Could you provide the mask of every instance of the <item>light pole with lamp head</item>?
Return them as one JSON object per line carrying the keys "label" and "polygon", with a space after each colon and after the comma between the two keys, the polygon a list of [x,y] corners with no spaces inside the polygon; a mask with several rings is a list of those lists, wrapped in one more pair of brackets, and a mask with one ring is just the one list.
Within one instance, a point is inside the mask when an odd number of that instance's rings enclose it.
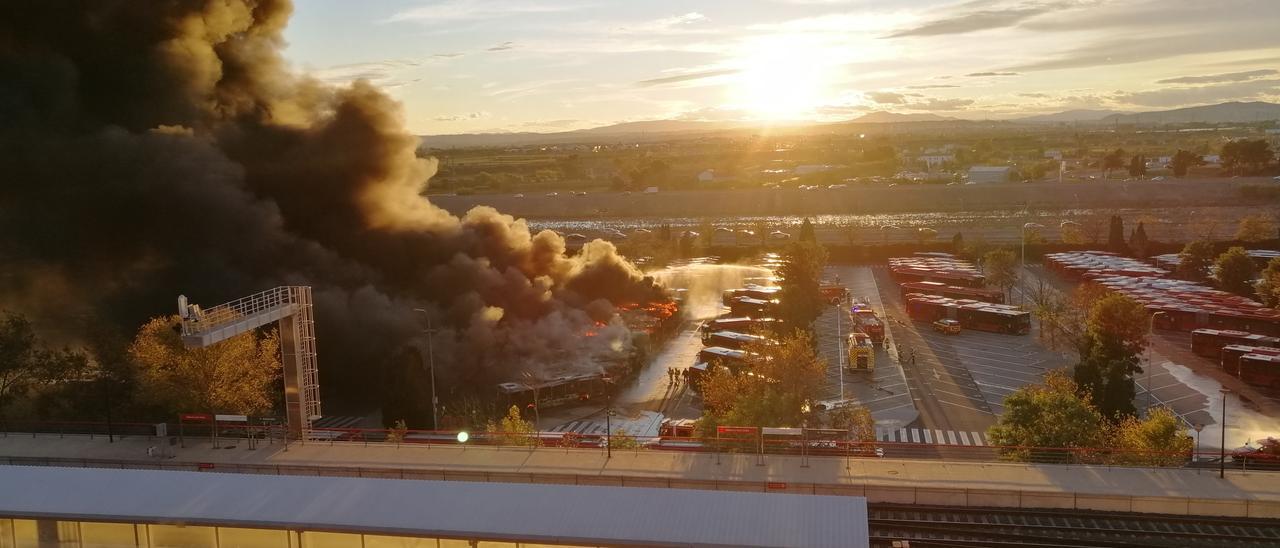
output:
{"label": "light pole with lamp head", "polygon": [[439,428],[438,424],[436,386],[434,371],[433,338],[436,331],[432,326],[431,315],[428,311],[422,308],[414,308],[414,311],[423,313],[426,318],[427,324],[427,329],[422,332],[427,335],[428,359],[430,372],[431,390],[432,414],[432,429],[435,430]]}
{"label": "light pole with lamp head", "polygon": [[844,363],[844,350],[843,346],[845,342],[842,335],[841,316],[844,312],[845,308],[846,296],[841,296],[835,303],[837,310],[836,314],[837,334],[836,342],[838,358],[837,362],[839,374],[840,394],[842,404],[845,399],[845,388],[843,379]]}
{"label": "light pole with lamp head", "polygon": [[1152,402],[1151,371],[1153,367],[1151,356],[1152,338],[1154,327],[1154,322],[1157,316],[1164,316],[1166,312],[1160,311],[1156,311],[1150,315],[1147,335],[1146,362],[1146,380],[1144,385],[1146,396],[1146,407],[1148,414]]}
{"label": "light pole with lamp head", "polygon": [[[1192,457],[1192,461],[1193,465],[1198,461],[1198,455],[1200,447],[1200,434],[1203,429],[1205,425],[1200,423],[1193,424],[1193,428],[1196,433],[1196,443],[1195,450]],[[1199,469],[1197,466],[1197,473],[1199,473]]]}
{"label": "light pole with lamp head", "polygon": [[1023,270],[1025,270],[1026,229],[1044,228],[1044,225],[1032,222],[1028,222],[1021,226],[1021,264],[1018,274],[1018,278],[1020,294],[1020,302],[1025,303],[1025,287],[1023,287]]}
{"label": "light pole with lamp head", "polygon": [[1220,388],[1220,392],[1222,399],[1221,433],[1220,446],[1220,478],[1225,478],[1225,458],[1226,454],[1225,447],[1225,434],[1227,425],[1226,418],[1226,410],[1227,396],[1232,392],[1226,388]]}

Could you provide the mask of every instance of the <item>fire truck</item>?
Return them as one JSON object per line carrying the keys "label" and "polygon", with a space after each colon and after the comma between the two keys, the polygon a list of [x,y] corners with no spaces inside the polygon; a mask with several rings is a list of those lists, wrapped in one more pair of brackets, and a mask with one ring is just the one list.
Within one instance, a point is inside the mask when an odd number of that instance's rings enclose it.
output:
{"label": "fire truck", "polygon": [[853,332],[847,338],[847,351],[848,369],[858,371],[870,371],[874,369],[875,354],[871,339],[866,333],[858,332]]}
{"label": "fire truck", "polygon": [[875,345],[883,343],[885,336],[885,328],[883,323],[872,308],[866,303],[858,300],[851,305],[848,312],[853,331],[865,333]]}

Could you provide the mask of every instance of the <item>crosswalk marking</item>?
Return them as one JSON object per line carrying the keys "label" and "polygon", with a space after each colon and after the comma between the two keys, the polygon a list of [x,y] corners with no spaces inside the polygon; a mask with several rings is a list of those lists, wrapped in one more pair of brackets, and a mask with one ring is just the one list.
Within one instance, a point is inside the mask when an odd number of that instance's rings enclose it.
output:
{"label": "crosswalk marking", "polygon": [[959,431],[907,428],[892,429],[888,428],[875,428],[875,437],[878,441],[894,443],[908,443],[965,446],[977,447],[984,446],[988,443],[979,432],[971,431]]}

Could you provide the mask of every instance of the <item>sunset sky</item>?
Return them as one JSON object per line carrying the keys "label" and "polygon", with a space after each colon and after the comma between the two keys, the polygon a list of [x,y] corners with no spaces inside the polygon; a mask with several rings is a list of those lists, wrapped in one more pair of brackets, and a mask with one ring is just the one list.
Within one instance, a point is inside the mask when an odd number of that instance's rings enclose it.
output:
{"label": "sunset sky", "polygon": [[561,131],[628,121],[659,119],[722,120],[844,120],[875,110],[926,112],[962,118],[1006,118],[1071,109],[1154,110],[1234,100],[1280,100],[1280,0],[1058,0],[941,2],[926,0],[727,0],[723,1],[507,0],[375,1],[297,0],[286,54],[297,69],[334,84],[367,78],[403,102],[410,129],[422,134],[504,131]]}

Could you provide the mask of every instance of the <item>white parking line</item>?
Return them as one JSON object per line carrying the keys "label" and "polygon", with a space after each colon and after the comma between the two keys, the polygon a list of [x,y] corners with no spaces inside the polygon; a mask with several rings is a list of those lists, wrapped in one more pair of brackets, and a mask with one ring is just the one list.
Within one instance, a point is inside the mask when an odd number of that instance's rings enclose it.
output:
{"label": "white parking line", "polygon": [[933,440],[930,429],[925,429],[922,431],[925,443],[932,444]]}
{"label": "white parking line", "polygon": [[977,432],[969,432],[974,442],[974,445],[980,446],[985,445],[979,433]]}
{"label": "white parking line", "polygon": [[957,444],[956,436],[954,431],[946,431],[947,438],[952,446]]}
{"label": "white parking line", "polygon": [[971,445],[968,437],[966,432],[960,431],[958,435],[963,445]]}

